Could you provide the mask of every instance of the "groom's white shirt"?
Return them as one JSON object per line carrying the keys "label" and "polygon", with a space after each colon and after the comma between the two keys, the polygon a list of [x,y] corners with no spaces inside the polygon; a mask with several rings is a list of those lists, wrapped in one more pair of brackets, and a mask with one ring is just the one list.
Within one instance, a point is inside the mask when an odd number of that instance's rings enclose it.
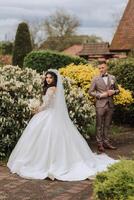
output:
{"label": "groom's white shirt", "polygon": [[103,77],[103,79],[106,85],[108,85],[108,77]]}

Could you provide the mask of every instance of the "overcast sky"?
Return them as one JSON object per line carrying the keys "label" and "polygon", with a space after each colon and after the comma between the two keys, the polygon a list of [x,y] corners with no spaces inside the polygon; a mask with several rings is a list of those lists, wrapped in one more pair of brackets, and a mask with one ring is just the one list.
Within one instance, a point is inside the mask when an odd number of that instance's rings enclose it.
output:
{"label": "overcast sky", "polygon": [[55,10],[60,8],[66,10],[72,14],[77,16],[79,18],[81,25],[79,29],[78,27],[77,33],[80,34],[89,34],[87,35],[95,34],[102,37],[106,41],[111,41],[115,30],[116,24],[119,19],[122,15],[126,5],[127,5],[128,0],[0,0],[0,40],[4,40],[6,38],[14,38],[14,36],[18,23],[24,20],[36,20],[45,19],[49,15],[56,11]]}

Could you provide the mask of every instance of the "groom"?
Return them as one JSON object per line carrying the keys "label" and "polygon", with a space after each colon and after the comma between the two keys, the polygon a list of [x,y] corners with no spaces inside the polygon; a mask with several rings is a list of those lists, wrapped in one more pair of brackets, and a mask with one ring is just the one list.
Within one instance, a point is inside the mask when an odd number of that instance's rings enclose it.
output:
{"label": "groom", "polygon": [[98,66],[100,73],[101,74],[93,79],[89,90],[89,94],[94,97],[95,97],[96,101],[96,138],[98,146],[98,150],[101,154],[102,153],[106,150],[104,149],[117,149],[111,144],[110,143],[108,137],[108,133],[110,126],[110,125],[112,118],[113,111],[114,109],[113,96],[119,94],[119,89],[117,85],[116,80],[114,76],[109,74],[107,70],[109,70],[106,68],[108,68],[105,60],[100,60]]}

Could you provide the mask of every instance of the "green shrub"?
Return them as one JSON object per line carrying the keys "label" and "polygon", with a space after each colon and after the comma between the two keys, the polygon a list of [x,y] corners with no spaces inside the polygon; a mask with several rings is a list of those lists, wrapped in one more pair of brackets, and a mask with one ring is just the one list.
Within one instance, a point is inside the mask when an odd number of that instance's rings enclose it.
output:
{"label": "green shrub", "polygon": [[80,132],[85,138],[89,138],[91,134],[90,130],[94,123],[95,119],[95,111],[94,107],[91,102],[88,98],[84,93],[81,88],[77,87],[72,80],[68,78],[64,78],[63,80],[65,92],[65,96],[69,113],[71,119]]}
{"label": "green shrub", "polygon": [[4,92],[0,92],[0,103],[1,107],[0,109],[1,113],[0,120],[0,160],[4,158],[9,155],[12,149],[15,145],[22,132],[23,129],[26,125],[26,121],[28,121],[30,116],[30,111],[26,103],[17,99],[13,99],[15,98],[11,95],[11,92],[6,92],[2,91]]}
{"label": "green shrub", "polygon": [[93,185],[94,187],[94,196],[96,200],[125,200],[132,199],[134,196],[134,161],[130,160],[123,160],[119,162],[109,167],[109,168],[107,171],[100,173],[97,175]]}
{"label": "green shrub", "polygon": [[24,66],[27,67],[38,70],[37,71],[37,72],[42,73],[44,71],[49,70],[47,69],[52,68],[57,69],[67,65],[71,63],[75,63],[77,66],[80,63],[87,63],[87,61],[82,58],[77,57],[73,57],[69,56],[59,53],[51,51],[33,51],[26,56],[24,60]]}
{"label": "green shrub", "polygon": [[[132,93],[132,94],[134,98],[134,58],[129,58],[125,59],[121,59],[113,60],[109,61],[109,65],[108,63],[110,69],[110,73],[116,76],[118,83],[122,85],[124,88],[128,89],[133,92]],[[134,124],[134,105],[133,103],[130,105],[122,106],[120,105],[116,106],[115,112],[114,114],[114,118],[113,118],[116,123],[123,124],[129,124],[133,126]]]}
{"label": "green shrub", "polygon": [[129,196],[127,200],[134,200],[134,196]]}
{"label": "green shrub", "polygon": [[32,115],[29,105],[30,105],[30,100],[35,99],[39,99],[41,92],[40,93],[41,86],[41,82],[40,75],[31,69],[28,69],[22,70],[18,67],[14,67],[9,65],[10,66],[5,66],[0,68],[0,159],[2,159],[8,156],[15,145],[22,132]]}
{"label": "green shrub", "polygon": [[116,105],[113,117],[113,119],[116,124],[120,124],[121,126],[121,124],[126,125],[124,124],[134,126],[134,103],[132,103],[132,104],[124,106],[122,105]]}
{"label": "green shrub", "polygon": [[128,59],[123,59],[111,60],[108,65],[109,65],[110,70],[111,74],[115,75],[119,84],[121,84],[124,88],[128,89],[133,92],[134,92],[134,58],[126,58]]}
{"label": "green shrub", "polygon": [[30,35],[29,29],[27,24],[23,22],[19,24],[18,28],[16,33],[14,46],[13,53],[13,65],[17,65],[21,67],[23,66],[24,57],[30,52],[32,51],[32,45]]}
{"label": "green shrub", "polygon": [[5,55],[9,55],[12,54],[13,48],[13,43],[11,42],[2,42],[1,47],[1,54]]}

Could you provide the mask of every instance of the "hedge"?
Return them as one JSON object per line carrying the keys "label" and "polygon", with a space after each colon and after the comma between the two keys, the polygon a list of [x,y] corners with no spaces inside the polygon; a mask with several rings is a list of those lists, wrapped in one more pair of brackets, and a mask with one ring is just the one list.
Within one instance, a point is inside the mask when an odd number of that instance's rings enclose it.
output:
{"label": "hedge", "polygon": [[124,200],[133,199],[134,197],[134,160],[123,160],[109,167],[108,171],[107,171],[100,173],[97,175],[93,185],[94,187],[94,198],[97,200]]}
{"label": "hedge", "polygon": [[26,56],[24,60],[24,66],[27,67],[34,69],[36,69],[37,72],[42,73],[44,71],[48,70],[49,68],[53,68],[58,69],[71,63],[73,63],[77,65],[81,63],[85,64],[88,62],[85,59],[77,57],[73,57],[59,53],[51,51],[43,51],[39,50],[41,51],[33,51]]}
{"label": "hedge", "polygon": [[122,59],[112,60],[108,63],[110,70],[111,74],[115,75],[119,84],[120,84],[125,88],[130,90],[130,91],[134,92],[134,58],[129,58],[125,59]]}

